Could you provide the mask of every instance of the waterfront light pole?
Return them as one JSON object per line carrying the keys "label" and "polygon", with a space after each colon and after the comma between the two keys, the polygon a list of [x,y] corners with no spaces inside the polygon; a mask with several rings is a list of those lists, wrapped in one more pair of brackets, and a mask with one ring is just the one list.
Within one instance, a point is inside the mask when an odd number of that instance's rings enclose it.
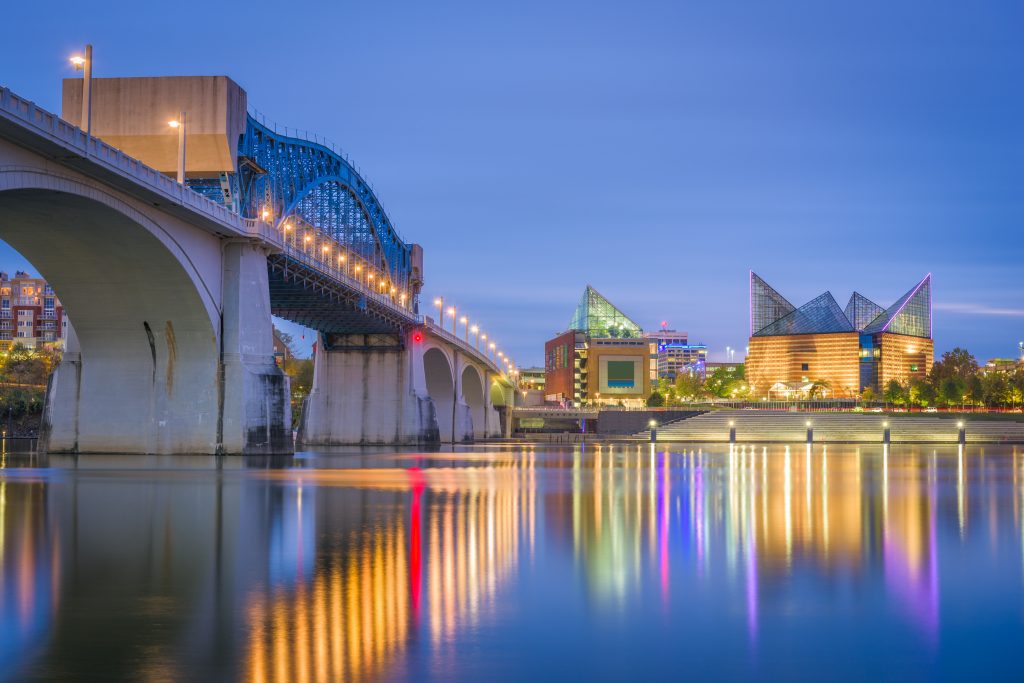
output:
{"label": "waterfront light pole", "polygon": [[183,186],[185,182],[186,139],[186,131],[187,127],[186,120],[186,111],[181,111],[177,120],[168,121],[169,126],[177,130],[178,134],[177,174],[177,182]]}
{"label": "waterfront light pole", "polygon": [[83,71],[82,111],[80,127],[86,132],[87,136],[91,136],[91,84],[93,59],[92,52],[92,44],[85,45],[84,57],[79,55],[73,56],[70,60],[75,69]]}

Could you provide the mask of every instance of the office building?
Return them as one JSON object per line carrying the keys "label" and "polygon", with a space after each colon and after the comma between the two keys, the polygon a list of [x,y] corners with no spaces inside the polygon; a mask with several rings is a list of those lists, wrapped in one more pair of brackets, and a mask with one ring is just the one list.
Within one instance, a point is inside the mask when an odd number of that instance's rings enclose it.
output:
{"label": "office building", "polygon": [[647,337],[653,346],[653,351],[656,364],[656,379],[665,379],[674,380],[679,374],[689,374],[703,377],[706,371],[707,359],[707,348],[704,344],[689,344],[687,333],[663,328],[659,331],[647,333]]}
{"label": "office building", "polygon": [[753,394],[775,398],[818,396],[855,398],[868,388],[880,392],[893,380],[905,383],[912,379],[924,379],[933,362],[933,343],[931,337],[931,275],[927,276],[889,307],[884,309],[856,291],[843,309],[828,291],[799,307],[794,306],[756,274],[750,273],[750,310],[751,334],[746,362],[746,377]]}

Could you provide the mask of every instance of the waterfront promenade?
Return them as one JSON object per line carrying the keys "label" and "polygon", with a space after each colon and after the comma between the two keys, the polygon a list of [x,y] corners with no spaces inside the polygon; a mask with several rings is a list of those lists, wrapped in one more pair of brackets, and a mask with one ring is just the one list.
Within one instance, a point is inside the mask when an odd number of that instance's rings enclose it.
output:
{"label": "waterfront promenade", "polygon": [[[895,414],[823,413],[730,410],[710,412],[658,426],[656,440],[668,442],[729,442],[731,429],[735,429],[735,442],[740,443],[763,443],[806,442],[810,423],[814,442],[857,443],[882,443],[885,429],[888,424],[891,443],[957,443],[959,436],[959,424],[964,424],[966,442],[973,444],[1024,444],[1024,415],[1016,415],[1020,420],[1008,419],[1009,415],[987,418],[983,415],[974,415],[965,420],[950,416]],[[649,430],[636,433],[637,438],[649,439]]]}

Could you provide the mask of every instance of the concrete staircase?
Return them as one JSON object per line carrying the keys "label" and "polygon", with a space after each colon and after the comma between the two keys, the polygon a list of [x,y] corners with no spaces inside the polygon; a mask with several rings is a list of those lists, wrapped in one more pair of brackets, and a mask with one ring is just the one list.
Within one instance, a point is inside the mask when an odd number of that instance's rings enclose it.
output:
{"label": "concrete staircase", "polygon": [[[812,423],[815,442],[868,443],[882,443],[884,423],[889,422],[892,443],[956,443],[958,438],[958,419],[925,415],[895,415],[844,413],[805,413],[762,411],[727,410],[712,412],[660,426],[657,431],[658,441],[692,442],[728,442],[731,422],[735,426],[737,443],[806,442],[807,421]],[[1024,443],[1024,415],[1022,421],[971,419],[965,421],[967,443]],[[646,430],[635,435],[649,440],[650,432]]]}

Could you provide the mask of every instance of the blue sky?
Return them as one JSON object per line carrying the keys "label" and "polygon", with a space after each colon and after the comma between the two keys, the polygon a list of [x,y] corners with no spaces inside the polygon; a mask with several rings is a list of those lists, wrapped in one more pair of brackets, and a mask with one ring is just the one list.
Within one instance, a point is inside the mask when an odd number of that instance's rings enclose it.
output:
{"label": "blue sky", "polygon": [[[318,131],[342,144],[374,184],[399,232],[426,249],[425,303],[441,293],[483,326],[523,365],[540,364],[544,340],[565,327],[587,282],[648,329],[664,320],[710,346],[714,358],[747,339],[747,273],[752,268],[798,305],[829,288],[842,305],[854,288],[885,306],[932,271],[937,351],[965,345],[981,358],[1012,355],[1024,334],[1024,151],[1024,4],[1017,2],[665,2],[209,3],[199,5],[126,2],[53,2],[5,6],[5,40],[0,43],[0,83],[57,111],[61,78],[71,75],[65,59],[87,41],[95,45],[96,76],[227,74],[248,90],[250,104],[282,124]],[[23,261],[4,247],[0,264],[13,271]]]}

